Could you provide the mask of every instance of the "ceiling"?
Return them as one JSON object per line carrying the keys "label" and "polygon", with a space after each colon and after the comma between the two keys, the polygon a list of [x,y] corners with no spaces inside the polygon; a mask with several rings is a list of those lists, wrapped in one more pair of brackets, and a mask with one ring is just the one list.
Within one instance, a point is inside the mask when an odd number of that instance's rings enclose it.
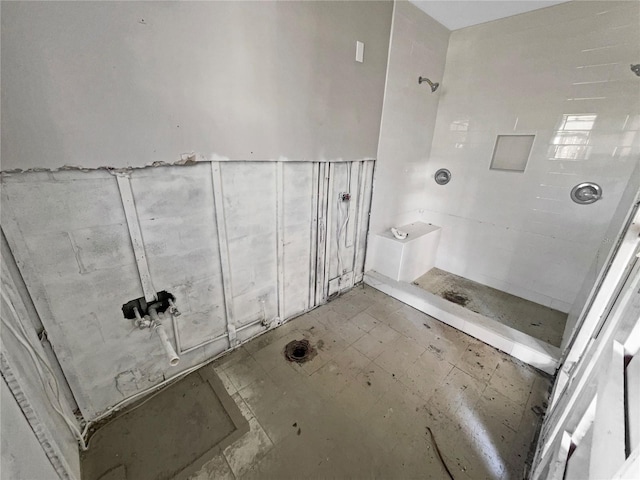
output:
{"label": "ceiling", "polygon": [[565,2],[566,0],[559,1],[541,0],[526,0],[522,1],[506,0],[499,1],[491,0],[408,0],[450,30],[454,30],[543,8]]}

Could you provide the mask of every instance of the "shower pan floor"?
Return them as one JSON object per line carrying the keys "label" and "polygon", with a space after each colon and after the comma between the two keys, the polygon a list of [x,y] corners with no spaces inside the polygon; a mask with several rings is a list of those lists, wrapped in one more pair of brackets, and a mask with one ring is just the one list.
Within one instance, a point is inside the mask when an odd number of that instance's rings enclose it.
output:
{"label": "shower pan floor", "polygon": [[560,346],[568,314],[501,291],[439,269],[434,268],[412,283],[427,291],[489,318],[557,347]]}

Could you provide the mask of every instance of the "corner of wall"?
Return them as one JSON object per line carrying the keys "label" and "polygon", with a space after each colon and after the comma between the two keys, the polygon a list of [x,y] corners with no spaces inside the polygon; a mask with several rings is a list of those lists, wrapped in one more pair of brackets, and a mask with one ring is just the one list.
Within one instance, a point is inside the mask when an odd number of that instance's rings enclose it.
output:
{"label": "corner of wall", "polygon": [[441,83],[450,32],[408,1],[395,1],[394,6],[379,139],[371,217],[371,233],[375,234],[387,228],[413,222],[422,218],[420,213],[426,200],[425,186],[427,167],[441,90],[432,93],[426,86],[418,83],[418,76],[428,76]]}

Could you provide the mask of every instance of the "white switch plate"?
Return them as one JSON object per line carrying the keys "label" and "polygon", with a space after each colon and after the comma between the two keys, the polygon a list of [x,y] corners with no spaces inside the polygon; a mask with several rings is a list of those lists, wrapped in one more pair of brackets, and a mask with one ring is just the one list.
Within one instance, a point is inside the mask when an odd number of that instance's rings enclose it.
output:
{"label": "white switch plate", "polygon": [[359,41],[356,41],[356,58],[355,58],[357,62],[363,63],[364,59],[364,43]]}

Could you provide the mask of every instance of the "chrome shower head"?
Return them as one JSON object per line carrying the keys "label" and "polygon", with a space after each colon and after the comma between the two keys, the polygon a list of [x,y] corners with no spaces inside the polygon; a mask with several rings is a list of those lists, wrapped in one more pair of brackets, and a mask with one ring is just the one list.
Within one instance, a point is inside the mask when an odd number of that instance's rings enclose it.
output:
{"label": "chrome shower head", "polygon": [[421,84],[424,82],[429,83],[427,84],[431,87],[431,91],[434,92],[438,89],[439,85],[439,83],[437,82],[433,82],[429,79],[425,77],[420,76],[419,79],[419,84]]}

